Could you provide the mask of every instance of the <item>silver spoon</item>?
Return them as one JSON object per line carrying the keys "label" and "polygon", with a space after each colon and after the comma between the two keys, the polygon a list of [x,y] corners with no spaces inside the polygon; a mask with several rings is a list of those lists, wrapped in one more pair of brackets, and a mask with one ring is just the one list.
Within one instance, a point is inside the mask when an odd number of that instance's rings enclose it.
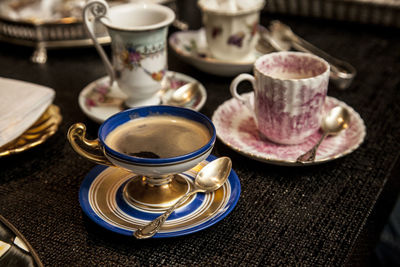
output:
{"label": "silver spoon", "polygon": [[277,51],[289,51],[292,47],[297,50],[313,54],[323,58],[331,65],[331,72],[330,77],[337,87],[341,89],[345,89],[350,86],[351,83],[356,74],[356,69],[352,65],[347,62],[337,59],[298,36],[293,32],[289,26],[279,21],[272,21],[269,30],[260,25],[259,30],[260,36]]}
{"label": "silver spoon", "polygon": [[190,82],[182,86],[173,92],[171,97],[168,100],[168,104],[174,105],[177,106],[184,106],[189,102],[198,94],[199,90],[199,86],[197,82]]}
{"label": "silver spoon", "polygon": [[204,167],[200,171],[196,176],[193,188],[183,196],[173,205],[160,216],[155,219],[143,227],[137,230],[132,234],[138,239],[144,239],[152,237],[153,235],[157,233],[163,224],[172,212],[190,196],[196,193],[200,192],[207,193],[212,192],[216,190],[222,186],[226,181],[230,173],[232,165],[230,158],[226,157],[221,157],[209,163]]}
{"label": "silver spoon", "polygon": [[323,134],[318,142],[308,151],[302,155],[297,158],[297,162],[302,163],[313,162],[315,159],[317,149],[324,139],[326,137],[329,135],[334,135],[347,128],[348,128],[350,120],[350,115],[349,111],[345,108],[340,106],[336,106],[336,107],[330,110],[323,119],[321,123],[321,127]]}

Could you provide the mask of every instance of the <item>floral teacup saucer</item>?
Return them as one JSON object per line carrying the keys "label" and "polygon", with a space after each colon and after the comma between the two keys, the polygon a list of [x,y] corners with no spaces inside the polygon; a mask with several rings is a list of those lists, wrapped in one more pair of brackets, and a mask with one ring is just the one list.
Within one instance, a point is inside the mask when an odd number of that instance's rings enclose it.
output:
{"label": "floral teacup saucer", "polygon": [[205,29],[201,28],[202,29],[191,31],[184,31],[176,32],[170,36],[169,41],[170,47],[186,62],[205,72],[221,76],[234,76],[241,73],[251,71],[254,62],[262,53],[255,49],[249,57],[240,61],[232,61],[220,60],[213,57],[211,55],[207,48]]}
{"label": "floral teacup saucer", "polygon": [[[79,96],[79,105],[83,112],[91,119],[99,123],[101,123],[111,116],[125,109],[124,102],[126,97],[122,91],[121,91],[116,83],[109,87],[109,76],[105,76],[87,85],[81,92]],[[167,82],[165,88],[160,93],[161,104],[165,105],[169,105],[168,101],[173,91],[185,84],[190,82],[194,82],[198,83],[199,93],[195,95],[192,100],[186,103],[184,107],[198,111],[204,106],[207,96],[206,90],[202,84],[193,78],[178,72],[167,71]]]}
{"label": "floral teacup saucer", "polygon": [[[359,114],[352,108],[345,103],[332,97],[327,97],[325,103],[325,113],[337,105],[345,107],[350,111],[350,121],[348,129],[335,136],[327,137],[321,144],[317,152],[315,162],[303,163],[296,162],[297,157],[310,149],[321,137],[321,132],[317,132],[312,135],[303,143],[295,145],[282,145],[274,143],[264,138],[260,137],[254,118],[248,109],[237,100],[233,98],[225,102],[217,108],[212,117],[213,122],[217,131],[217,137],[229,147],[243,155],[256,160],[277,165],[296,166],[319,164],[342,157],[356,150],[362,143],[366,134],[366,129],[363,121]],[[252,92],[241,95],[247,98],[252,98],[255,93]]]}

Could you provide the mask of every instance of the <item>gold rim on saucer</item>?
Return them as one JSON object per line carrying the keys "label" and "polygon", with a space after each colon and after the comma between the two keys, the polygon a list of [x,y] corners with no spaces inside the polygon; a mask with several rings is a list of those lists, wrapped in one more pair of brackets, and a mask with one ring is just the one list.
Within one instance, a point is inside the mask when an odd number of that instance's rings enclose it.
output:
{"label": "gold rim on saucer", "polygon": [[[102,165],[97,165],[86,176],[81,185],[79,195],[79,201],[82,209],[89,218],[99,225],[104,228],[120,234],[133,237],[132,235],[137,229],[142,227],[163,213],[165,209],[161,210],[151,207],[144,209],[137,206],[133,206],[126,201],[123,190],[126,185],[132,178],[132,173],[120,168],[109,167]],[[184,203],[176,210],[171,215],[166,221],[161,228],[153,237],[158,238],[174,237],[189,234],[202,230],[211,226],[223,219],[233,210],[239,199],[240,193],[240,179],[232,168],[228,180],[217,190],[207,194],[202,193],[193,195],[191,200]],[[217,158],[211,154],[208,158],[193,168],[180,174],[182,178],[192,183],[200,170],[209,162]]]}
{"label": "gold rim on saucer", "polygon": [[38,120],[26,131],[19,137],[13,141],[1,147],[0,148],[0,157],[7,156],[13,154],[19,153],[36,146],[42,143],[55,133],[58,129],[58,127],[62,120],[59,107],[53,104],[48,107],[48,108]]}

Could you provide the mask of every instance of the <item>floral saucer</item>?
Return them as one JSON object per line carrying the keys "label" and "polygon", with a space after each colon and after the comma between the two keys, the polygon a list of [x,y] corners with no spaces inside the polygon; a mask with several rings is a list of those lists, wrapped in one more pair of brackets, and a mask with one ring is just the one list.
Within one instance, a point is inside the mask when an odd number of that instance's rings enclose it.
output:
{"label": "floral saucer", "polygon": [[258,57],[261,56],[261,52],[254,50],[250,57],[241,61],[226,61],[213,58],[207,48],[205,29],[203,28],[193,31],[184,31],[176,32],[169,37],[169,46],[186,62],[205,72],[221,76],[234,76],[241,73],[251,71],[253,64]]}
{"label": "floral saucer", "polygon": [[[290,166],[299,166],[317,164],[326,162],[346,155],[358,148],[365,138],[366,130],[363,120],[355,110],[343,102],[331,97],[327,97],[325,103],[325,111],[328,111],[335,106],[340,105],[347,108],[351,114],[351,119],[349,128],[337,135],[328,137],[322,142],[317,152],[315,161],[308,163],[297,163],[296,160],[298,156],[306,152],[318,141],[321,136],[321,132],[317,132],[308,138],[304,143],[296,145],[283,145],[277,144],[260,137],[253,117],[249,110],[237,100],[233,98],[220,105],[214,113],[212,119],[217,131],[217,136],[221,141],[234,150],[247,157],[272,164]],[[250,92],[242,95],[246,98],[253,97],[254,93]]]}
{"label": "floral saucer", "polygon": [[[125,109],[124,103],[125,95],[118,87],[118,86],[115,82],[110,88],[109,84],[109,80],[108,76],[105,76],[87,85],[81,92],[79,96],[79,105],[83,112],[91,119],[99,123],[104,122],[109,117]],[[202,84],[193,78],[177,72],[167,71],[167,82],[165,88],[160,93],[161,104],[168,105],[168,100],[173,92],[175,90],[186,83],[193,82],[198,82],[199,93],[190,101],[186,103],[184,107],[198,111],[204,106],[207,98],[207,94],[206,90]]]}
{"label": "floral saucer", "polygon": [[[87,216],[96,223],[104,228],[123,235],[132,236],[133,232],[157,217],[162,214],[159,210],[148,210],[140,209],[128,204],[123,197],[124,184],[132,177],[132,173],[119,168],[102,166],[98,165],[90,171],[82,183],[79,194],[80,205]],[[161,238],[179,236],[196,232],[202,230],[211,226],[223,219],[233,210],[240,196],[240,182],[238,177],[232,169],[226,183],[220,188],[214,192],[205,194],[201,193],[196,194],[192,200],[184,204],[172,213],[158,232],[153,238]],[[210,161],[215,160],[215,156],[210,155],[207,159],[192,169],[180,175],[192,183],[198,171]]]}

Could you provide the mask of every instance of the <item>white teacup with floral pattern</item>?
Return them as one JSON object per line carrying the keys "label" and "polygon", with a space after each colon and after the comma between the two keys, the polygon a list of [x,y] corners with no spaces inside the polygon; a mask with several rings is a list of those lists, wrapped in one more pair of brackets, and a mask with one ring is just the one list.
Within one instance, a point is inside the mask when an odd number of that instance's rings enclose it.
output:
{"label": "white teacup with floral pattern", "polygon": [[[304,142],[306,138],[316,132],[320,127],[321,120],[323,115],[323,109],[328,87],[330,68],[329,64],[323,59],[311,54],[298,52],[277,52],[264,55],[257,59],[254,65],[254,76],[247,74],[239,74],[232,82],[230,88],[231,94],[249,108],[253,112],[258,129],[265,137],[274,142],[282,144],[298,144]],[[254,102],[249,102],[238,94],[237,89],[238,84],[245,80],[251,81],[254,92]]]}
{"label": "white teacup with floral pattern", "polygon": [[[219,4],[221,1],[213,0],[199,0],[198,4],[202,12],[202,19],[206,32],[206,37],[210,52],[216,59],[231,61],[238,61],[251,60],[254,55],[254,51],[258,40],[257,28],[259,23],[260,11],[264,5],[264,0],[245,1],[231,0],[222,1],[224,4]],[[238,2],[245,2],[241,7]]]}
{"label": "white teacup with floral pattern", "polygon": [[[110,84],[115,81],[117,82],[119,87],[127,96],[126,105],[130,107],[159,104],[160,101],[158,93],[162,88],[162,84],[167,70],[167,50],[166,43],[168,28],[175,18],[175,14],[170,8],[161,5],[141,2],[142,3],[131,3],[114,6],[110,8],[104,0],[91,0],[86,5],[83,11],[84,24],[102,59],[110,79]],[[113,64],[111,64],[103,49],[99,44],[95,36],[95,26],[96,20],[99,20],[107,29],[111,38]]]}

